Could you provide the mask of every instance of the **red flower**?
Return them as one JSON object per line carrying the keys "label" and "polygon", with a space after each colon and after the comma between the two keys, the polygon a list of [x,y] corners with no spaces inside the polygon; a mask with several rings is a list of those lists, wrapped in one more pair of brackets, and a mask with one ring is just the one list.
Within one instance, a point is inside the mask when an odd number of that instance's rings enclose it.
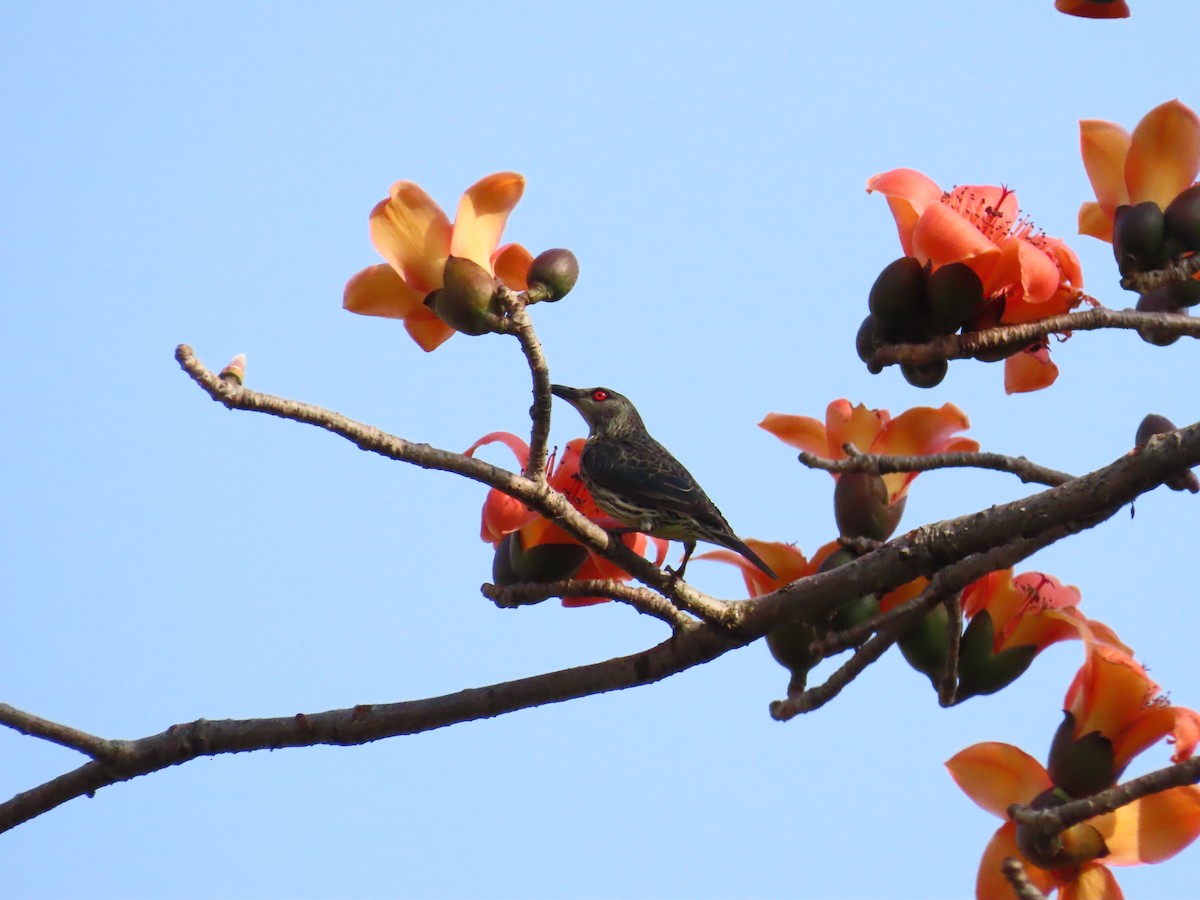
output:
{"label": "red flower", "polygon": [[[521,551],[527,554],[533,549],[553,545],[583,549],[577,541],[560,527],[493,487],[485,500],[482,512],[481,538],[498,548],[507,535],[516,534]],[[585,439],[579,438],[568,442],[556,466],[554,456],[547,462],[548,484],[563,494],[580,513],[603,527],[612,527],[617,524],[600,511],[578,474],[579,459]],[[612,561],[589,551],[580,555],[580,565],[568,577],[579,579],[606,579],[627,581],[632,577]],[[476,441],[464,454],[471,457],[480,446],[498,442],[505,444],[514,454],[523,467],[528,461],[529,447],[522,439],[510,433],[493,432]],[[638,554],[644,554],[648,537],[640,532],[622,535],[623,542]],[[562,600],[564,606],[572,607],[607,602],[607,597],[569,597]],[[661,566],[666,556],[668,541],[652,538],[656,548],[656,564]]]}

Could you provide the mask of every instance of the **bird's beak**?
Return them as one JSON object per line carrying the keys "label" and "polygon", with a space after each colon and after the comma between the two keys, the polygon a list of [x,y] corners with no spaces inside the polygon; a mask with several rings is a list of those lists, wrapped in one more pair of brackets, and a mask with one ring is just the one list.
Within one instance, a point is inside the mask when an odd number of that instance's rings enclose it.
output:
{"label": "bird's beak", "polygon": [[575,406],[578,400],[587,393],[585,390],[556,384],[551,384],[550,389],[552,394],[565,400]]}

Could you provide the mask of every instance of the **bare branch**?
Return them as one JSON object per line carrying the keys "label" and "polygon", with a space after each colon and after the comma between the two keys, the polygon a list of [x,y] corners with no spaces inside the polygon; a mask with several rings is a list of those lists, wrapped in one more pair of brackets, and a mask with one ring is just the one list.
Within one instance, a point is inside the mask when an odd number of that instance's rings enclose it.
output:
{"label": "bare branch", "polygon": [[1006,348],[1019,349],[1054,335],[1110,328],[1131,329],[1150,327],[1165,334],[1200,337],[1200,320],[1181,314],[1141,312],[1129,310],[1119,311],[1101,307],[1079,312],[1068,313],[1032,322],[1002,326],[960,334],[940,336],[925,343],[877,345],[871,356],[871,365],[884,366],[902,363],[920,365],[939,360],[973,358],[978,352]]}
{"label": "bare branch", "polygon": [[1121,288],[1141,294],[1145,294],[1166,283],[1186,281],[1200,271],[1200,254],[1195,254],[1175,261],[1161,269],[1147,272],[1138,272],[1122,277]]}
{"label": "bare branch", "polygon": [[893,456],[864,453],[848,443],[843,449],[848,455],[847,459],[833,460],[805,451],[798,453],[799,461],[807,467],[837,473],[861,471],[879,475],[898,472],[920,472],[945,468],[966,467],[987,469],[1013,473],[1024,483],[1037,483],[1053,486],[1063,484],[1075,476],[1038,465],[1023,457],[1012,457],[996,453],[972,452],[941,453],[922,456]]}
{"label": "bare branch", "polygon": [[506,288],[501,293],[501,298],[509,314],[504,321],[507,332],[516,336],[529,366],[533,384],[533,403],[530,408],[531,426],[530,453],[523,475],[530,480],[540,481],[545,478],[545,471],[552,404],[548,365],[536,334],[523,296]]}
{"label": "bare branch", "polygon": [[490,584],[482,585],[481,593],[502,608],[514,608],[518,606],[538,603],[551,598],[582,597],[603,597],[627,604],[642,613],[664,621],[674,629],[679,629],[695,622],[657,592],[613,580],[595,579],[575,579],[537,584],[518,584],[502,586]]}
{"label": "bare branch", "polygon": [[422,700],[373,705],[275,718],[209,721],[200,719],[136,741],[111,741],[112,753],[0,804],[0,833],[77,797],[92,794],[100,788],[202,757],[257,750],[322,745],[356,745],[390,737],[423,732],[462,722],[489,718],[522,709],[655,682],[716,657],[748,641],[696,623],[658,645],[643,652],[602,662]]}
{"label": "bare branch", "polygon": [[937,681],[937,688],[939,705],[945,708],[955,705],[957,697],[960,649],[963,627],[963,614],[961,602],[961,591],[944,596],[942,603],[947,612],[947,655],[944,667]]}
{"label": "bare branch", "polygon": [[0,703],[0,723],[22,734],[42,739],[80,752],[94,759],[103,760],[114,758],[114,742],[68,726],[57,723],[18,709],[4,703]]}

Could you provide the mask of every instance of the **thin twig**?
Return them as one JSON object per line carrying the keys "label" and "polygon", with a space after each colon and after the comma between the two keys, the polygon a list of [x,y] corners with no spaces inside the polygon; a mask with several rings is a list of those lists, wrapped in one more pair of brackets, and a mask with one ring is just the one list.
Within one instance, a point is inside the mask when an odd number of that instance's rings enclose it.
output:
{"label": "thin twig", "polygon": [[947,655],[943,669],[938,678],[937,685],[939,705],[945,708],[955,705],[957,696],[960,650],[963,626],[963,615],[961,603],[962,592],[958,591],[943,598],[942,604],[947,613],[946,633],[947,637]]}
{"label": "thin twig", "polygon": [[1122,278],[1120,283],[1122,288],[1141,294],[1145,294],[1166,283],[1188,281],[1200,270],[1200,254],[1194,254],[1175,261],[1161,269],[1147,272],[1132,273]]}
{"label": "thin twig", "polygon": [[614,580],[598,579],[574,579],[536,584],[518,584],[502,586],[490,584],[482,585],[481,592],[500,607],[511,608],[536,603],[552,598],[581,597],[603,597],[629,605],[639,612],[660,619],[676,630],[696,622],[658,593]]}
{"label": "thin twig", "polygon": [[552,404],[548,364],[522,295],[505,288],[501,296],[509,315],[505,321],[509,332],[516,336],[526,359],[532,378],[533,402],[530,408],[531,428],[529,457],[524,469],[524,476],[531,480],[544,480]]}
{"label": "thin twig", "polygon": [[920,472],[946,468],[972,467],[1007,472],[1015,475],[1024,483],[1038,483],[1054,487],[1067,482],[1075,476],[1035,464],[1023,457],[1012,457],[997,453],[971,452],[940,453],[923,456],[893,456],[864,453],[848,443],[843,449],[848,454],[846,459],[833,460],[803,450],[798,454],[799,462],[808,467],[836,473],[859,471],[880,475],[898,472]]}
{"label": "thin twig", "polygon": [[1014,857],[1006,857],[1001,864],[1001,871],[1012,887],[1017,900],[1047,900],[1046,896],[1030,879],[1021,861]]}
{"label": "thin twig", "polygon": [[102,738],[15,708],[8,704],[0,703],[0,723],[22,734],[39,738],[75,750],[97,760],[108,760],[115,757],[117,742]]}

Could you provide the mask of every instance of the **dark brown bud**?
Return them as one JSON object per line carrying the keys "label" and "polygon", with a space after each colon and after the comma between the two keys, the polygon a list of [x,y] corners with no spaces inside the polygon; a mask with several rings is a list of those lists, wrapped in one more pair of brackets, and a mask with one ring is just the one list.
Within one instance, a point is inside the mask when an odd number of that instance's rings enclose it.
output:
{"label": "dark brown bud", "polygon": [[911,321],[926,311],[926,287],[927,275],[925,267],[914,257],[904,257],[894,261],[884,268],[870,289],[868,301],[870,312],[885,331],[901,333],[907,329]]}
{"label": "dark brown bud", "polygon": [[945,265],[937,269],[930,275],[928,285],[928,300],[931,313],[940,333],[953,333],[982,309],[984,301],[982,283],[977,274],[963,262]]}
{"label": "dark brown bud", "polygon": [[1164,211],[1164,224],[1167,237],[1175,242],[1182,251],[1189,252],[1200,250],[1200,183],[1183,191],[1170,202]]}
{"label": "dark brown bud", "polygon": [[578,261],[574,254],[568,249],[557,248],[544,251],[533,260],[527,278],[530,291],[530,299],[551,302],[559,301],[570,292],[576,283],[579,273]]}
{"label": "dark brown bud", "polygon": [[879,475],[863,472],[846,472],[838,477],[834,494],[835,520],[842,537],[863,537],[880,541],[886,541],[897,528],[906,503],[906,497],[901,497],[894,503],[889,503],[888,487]]}
{"label": "dark brown bud", "polygon": [[497,296],[497,283],[495,278],[485,269],[473,261],[463,257],[450,256],[446,261],[443,277],[443,287],[430,295],[426,301],[441,320],[459,332],[475,336],[496,331],[500,307]]}
{"label": "dark brown bud", "polygon": [[1165,225],[1162,211],[1155,201],[1145,201],[1135,205],[1118,207],[1114,215],[1113,248],[1120,272],[1124,275],[1132,273],[1157,269],[1165,262],[1165,251],[1164,247]]}
{"label": "dark brown bud", "polygon": [[903,377],[913,386],[924,388],[932,388],[941,383],[948,371],[948,360],[934,360],[933,362],[922,364],[914,364],[902,363],[900,367]]}

